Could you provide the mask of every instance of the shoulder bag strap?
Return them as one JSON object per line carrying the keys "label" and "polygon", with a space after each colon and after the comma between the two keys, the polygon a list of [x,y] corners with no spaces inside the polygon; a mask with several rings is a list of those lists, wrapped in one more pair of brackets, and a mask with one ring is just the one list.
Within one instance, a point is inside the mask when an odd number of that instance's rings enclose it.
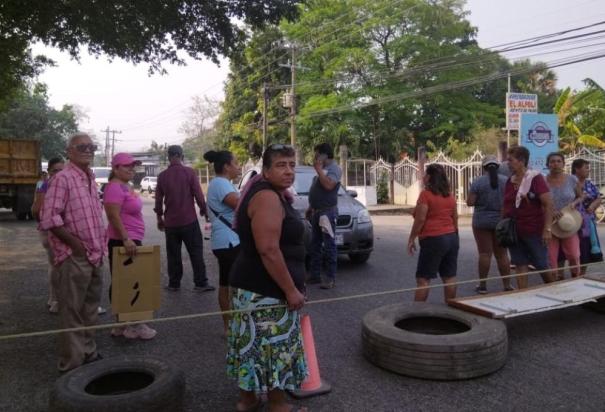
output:
{"label": "shoulder bag strap", "polygon": [[208,209],[210,209],[219,220],[226,226],[230,229],[235,232],[230,222],[223,216],[208,205],[207,204]]}

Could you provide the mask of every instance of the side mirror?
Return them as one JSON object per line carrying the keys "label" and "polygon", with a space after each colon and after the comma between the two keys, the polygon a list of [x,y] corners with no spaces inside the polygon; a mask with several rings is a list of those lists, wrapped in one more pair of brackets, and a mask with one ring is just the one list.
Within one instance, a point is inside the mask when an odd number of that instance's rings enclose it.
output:
{"label": "side mirror", "polygon": [[346,193],[350,196],[354,198],[355,198],[359,195],[358,194],[356,190],[346,190]]}

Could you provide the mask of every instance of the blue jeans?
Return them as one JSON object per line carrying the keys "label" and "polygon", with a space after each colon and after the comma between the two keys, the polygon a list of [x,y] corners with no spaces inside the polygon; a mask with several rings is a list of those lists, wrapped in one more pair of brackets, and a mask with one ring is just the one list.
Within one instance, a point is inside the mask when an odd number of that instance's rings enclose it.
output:
{"label": "blue jeans", "polygon": [[335,235],[336,225],[336,219],[338,214],[337,207],[313,212],[311,220],[312,230],[311,250],[310,275],[311,279],[320,279],[322,263],[325,261],[326,277],[329,281],[334,281],[337,267],[337,250],[335,238],[326,233],[324,233],[319,225],[319,220],[322,215],[326,215],[330,222],[333,234]]}

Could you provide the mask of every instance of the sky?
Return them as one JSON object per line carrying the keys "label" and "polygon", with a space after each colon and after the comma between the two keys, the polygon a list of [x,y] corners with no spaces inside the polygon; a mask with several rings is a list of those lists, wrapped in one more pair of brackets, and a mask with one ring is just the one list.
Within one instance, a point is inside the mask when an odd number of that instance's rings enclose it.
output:
{"label": "sky", "polygon": [[[191,105],[193,97],[206,95],[213,99],[222,99],[224,82],[228,73],[228,61],[222,60],[220,67],[208,60],[202,61],[188,60],[188,66],[176,66],[166,65],[167,75],[149,75],[145,63],[137,66],[117,59],[111,62],[104,56],[96,58],[83,52],[79,63],[73,60],[65,53],[40,45],[35,45],[34,53],[43,53],[57,62],[57,67],[49,68],[38,78],[49,86],[50,104],[58,108],[65,104],[77,105],[86,112],[88,119],[81,122],[81,129],[93,134],[101,142],[105,142],[105,128],[120,131],[116,136],[116,151],[137,151],[148,147],[153,139],[159,143],[178,144],[185,138],[178,130],[187,117],[187,110]],[[488,47],[581,26],[605,20],[605,0],[468,0],[466,8],[471,14],[467,17],[478,30],[478,40],[481,47]],[[577,89],[583,88],[582,79],[589,77],[605,86],[605,58],[555,69],[559,89],[568,86]],[[605,46],[596,45],[592,48],[532,56],[536,60],[549,61],[584,52],[603,50]],[[523,57],[537,52],[533,49],[507,53],[510,59]],[[600,26],[589,30],[601,30],[604,26]]]}

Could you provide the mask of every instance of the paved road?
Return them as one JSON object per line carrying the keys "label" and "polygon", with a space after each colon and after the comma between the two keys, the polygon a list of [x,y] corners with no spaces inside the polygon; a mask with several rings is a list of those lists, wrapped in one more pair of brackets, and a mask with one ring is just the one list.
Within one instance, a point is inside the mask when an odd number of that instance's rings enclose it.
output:
{"label": "paved road", "polygon": [[[605,357],[603,353],[605,337],[605,318],[581,308],[572,308],[507,321],[510,343],[509,360],[503,369],[487,377],[457,382],[436,382],[403,377],[374,367],[361,356],[360,321],[365,312],[382,305],[411,300],[410,294],[351,300],[307,306],[306,311],[311,314],[322,376],[333,384],[333,393],[300,403],[315,411],[426,411],[439,410],[462,411],[521,411],[554,410],[603,411],[605,403]],[[134,342],[111,338],[106,331],[99,332],[97,341],[104,356],[133,355],[152,355],[170,360],[185,371],[187,380],[186,407],[188,411],[232,411],[236,396],[236,387],[224,374],[225,342],[221,336],[221,320],[217,317],[157,324],[158,336],[150,342]],[[47,287],[44,253],[39,243],[33,222],[16,222],[8,213],[0,211],[0,335],[50,329],[58,326],[57,318],[45,311]],[[404,247],[411,224],[410,218],[403,216],[374,216],[376,250],[366,265],[354,266],[345,257],[340,261],[337,288],[326,292],[313,286],[310,290],[310,300],[414,286],[415,259],[404,254]],[[50,336],[0,342],[0,411],[41,411],[46,409],[49,391],[58,376],[55,367],[55,339]],[[156,316],[161,317],[217,310],[216,295],[193,293],[188,261],[182,291],[164,295],[162,307]],[[461,227],[460,279],[472,279],[475,272],[476,250],[469,226]],[[144,208],[148,231],[145,243],[164,245],[162,234],[155,229],[149,198]],[[206,249],[206,260],[211,281],[217,283],[217,269],[214,257]],[[473,285],[465,285],[459,291],[460,296],[473,294]],[[431,291],[430,301],[440,303],[442,299],[439,290]],[[500,282],[491,282],[489,287],[500,289]],[[161,272],[165,273],[165,260],[163,256]],[[105,315],[102,322],[110,322],[110,317]]]}

